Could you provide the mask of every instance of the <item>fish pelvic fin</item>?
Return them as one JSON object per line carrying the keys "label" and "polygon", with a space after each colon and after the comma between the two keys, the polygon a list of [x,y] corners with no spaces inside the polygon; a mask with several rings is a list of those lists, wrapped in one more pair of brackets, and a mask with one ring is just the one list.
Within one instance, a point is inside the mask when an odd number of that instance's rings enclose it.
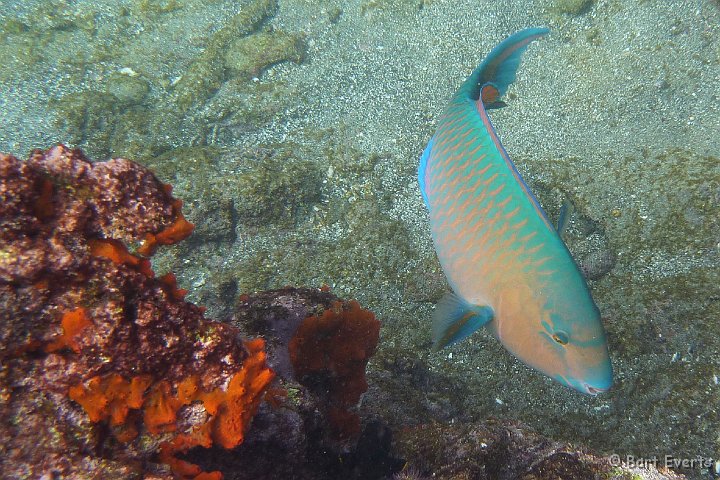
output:
{"label": "fish pelvic fin", "polygon": [[427,163],[431,153],[433,144],[433,140],[432,137],[422,154],[420,160],[418,172],[418,177],[420,189],[425,203],[428,208],[430,206],[428,197],[426,191],[426,184],[425,179]]}
{"label": "fish pelvic fin", "polygon": [[492,308],[484,306],[471,305],[452,293],[446,293],[438,303],[434,312],[432,329],[433,351],[438,351],[447,346],[460,341],[467,337],[491,320],[494,315]]}
{"label": "fish pelvic fin", "polygon": [[[481,99],[492,108],[497,108],[499,98],[504,95],[511,83],[515,80],[517,71],[523,53],[531,42],[549,33],[549,29],[540,27],[534,27],[519,31],[504,40],[494,48],[481,64],[476,68],[461,87],[457,94],[469,97],[473,100]],[[492,100],[486,102],[487,91],[483,93],[483,88],[489,84],[495,91]]]}
{"label": "fish pelvic fin", "polygon": [[557,225],[557,231],[558,235],[562,238],[567,228],[568,223],[571,216],[573,212],[573,205],[568,199],[564,199],[559,213]]}

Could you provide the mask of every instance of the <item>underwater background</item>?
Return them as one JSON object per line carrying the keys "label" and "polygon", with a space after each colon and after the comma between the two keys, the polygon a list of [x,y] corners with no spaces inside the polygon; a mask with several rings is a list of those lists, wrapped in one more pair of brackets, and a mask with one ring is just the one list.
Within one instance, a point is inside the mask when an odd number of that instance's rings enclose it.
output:
{"label": "underwater background", "polygon": [[[127,157],[152,168],[184,203],[184,214],[197,226],[192,238],[153,258],[155,270],[175,272],[190,301],[207,307],[208,318],[228,318],[239,294],[293,285],[328,286],[339,296],[357,299],[381,320],[380,344],[368,368],[369,391],[361,408],[399,426],[435,420],[469,422],[495,417],[518,420],[555,439],[580,443],[602,453],[720,458],[720,5],[717,1],[546,0],[507,2],[432,0],[311,1],[307,0],[195,0],[0,1],[0,151],[25,158],[33,148],[47,148],[59,142],[83,149],[94,160]],[[594,398],[576,393],[525,367],[484,332],[439,353],[430,353],[430,316],[447,286],[435,254],[416,175],[419,158],[450,95],[493,46],[508,35],[528,26],[548,26],[552,33],[529,50],[506,100],[509,106],[490,115],[511,158],[553,221],[564,200],[575,206],[565,239],[587,280],[607,331],[616,382],[609,392]],[[708,472],[684,471],[691,478],[708,478]]]}

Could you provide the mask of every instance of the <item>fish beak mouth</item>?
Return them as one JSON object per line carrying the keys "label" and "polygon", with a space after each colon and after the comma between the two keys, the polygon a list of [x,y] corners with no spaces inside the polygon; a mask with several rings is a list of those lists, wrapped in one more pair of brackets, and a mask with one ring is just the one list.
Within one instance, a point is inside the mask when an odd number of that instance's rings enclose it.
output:
{"label": "fish beak mouth", "polygon": [[585,392],[588,394],[595,396],[606,391],[607,389],[593,387],[587,384],[584,384]]}

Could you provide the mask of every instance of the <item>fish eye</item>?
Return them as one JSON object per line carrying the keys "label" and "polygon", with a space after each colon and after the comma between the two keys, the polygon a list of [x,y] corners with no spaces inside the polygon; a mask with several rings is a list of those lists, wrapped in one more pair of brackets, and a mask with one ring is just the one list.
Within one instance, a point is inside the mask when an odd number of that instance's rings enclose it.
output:
{"label": "fish eye", "polygon": [[561,345],[565,345],[569,342],[569,337],[567,333],[563,331],[557,331],[553,333],[552,338],[555,342]]}

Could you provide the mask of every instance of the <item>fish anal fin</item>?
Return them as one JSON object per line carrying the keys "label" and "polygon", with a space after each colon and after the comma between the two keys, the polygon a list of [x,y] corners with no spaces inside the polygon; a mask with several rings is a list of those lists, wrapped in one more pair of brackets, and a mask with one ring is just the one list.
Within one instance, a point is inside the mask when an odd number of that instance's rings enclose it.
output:
{"label": "fish anal fin", "polygon": [[493,309],[487,306],[478,306],[469,304],[453,293],[447,293],[437,304],[433,317],[433,351],[437,351],[447,346],[460,341],[467,337],[493,319]]}

